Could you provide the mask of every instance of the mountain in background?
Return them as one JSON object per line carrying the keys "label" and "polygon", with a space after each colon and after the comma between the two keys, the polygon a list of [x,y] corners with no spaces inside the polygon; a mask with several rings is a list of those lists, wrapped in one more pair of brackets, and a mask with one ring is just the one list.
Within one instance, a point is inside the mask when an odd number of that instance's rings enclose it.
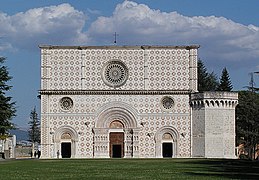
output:
{"label": "mountain in background", "polygon": [[28,133],[27,131],[19,129],[13,129],[15,130],[11,130],[9,131],[11,135],[16,135],[16,141],[18,142],[23,140],[28,141],[29,138]]}

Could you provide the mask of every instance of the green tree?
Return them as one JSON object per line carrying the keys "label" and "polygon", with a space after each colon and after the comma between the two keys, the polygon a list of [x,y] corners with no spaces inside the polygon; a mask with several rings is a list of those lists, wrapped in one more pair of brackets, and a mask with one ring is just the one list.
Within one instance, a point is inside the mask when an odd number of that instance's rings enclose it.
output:
{"label": "green tree", "polygon": [[198,90],[199,92],[210,91],[215,91],[217,89],[218,85],[217,77],[215,73],[213,72],[209,73],[203,62],[199,59],[198,62]]}
{"label": "green tree", "polygon": [[12,122],[11,121],[12,119],[15,115],[16,110],[15,107],[15,102],[11,102],[12,98],[12,97],[7,96],[6,93],[8,91],[13,87],[7,84],[7,83],[12,77],[10,76],[6,66],[3,65],[6,59],[7,58],[1,57],[0,58],[0,137],[1,139],[5,139],[7,136],[9,130],[14,128],[14,126]]}
{"label": "green tree", "polygon": [[32,152],[34,152],[35,143],[40,143],[40,124],[37,112],[36,113],[36,108],[34,107],[35,108],[31,111],[30,115],[30,119],[31,119],[29,122],[30,127],[29,128],[28,132],[29,136],[29,139],[32,143]]}
{"label": "green tree", "polygon": [[226,66],[222,71],[221,78],[220,76],[220,81],[219,85],[217,89],[219,91],[231,91],[233,87],[230,79],[229,74],[226,68]]}
{"label": "green tree", "polygon": [[240,91],[239,94],[239,103],[236,109],[236,136],[237,144],[243,143],[245,144],[245,148],[247,148],[250,160],[251,159],[253,159],[256,148],[255,146],[259,143],[259,94],[256,93],[252,91]]}

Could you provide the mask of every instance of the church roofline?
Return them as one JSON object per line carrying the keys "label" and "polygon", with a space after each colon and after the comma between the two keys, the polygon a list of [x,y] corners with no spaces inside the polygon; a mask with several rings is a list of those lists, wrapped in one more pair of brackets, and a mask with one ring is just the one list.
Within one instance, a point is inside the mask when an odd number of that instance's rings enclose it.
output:
{"label": "church roofline", "polygon": [[80,50],[91,49],[144,49],[142,50],[149,49],[184,49],[188,50],[193,49],[197,49],[201,46],[199,45],[178,46],[167,46],[151,45],[133,46],[119,46],[115,45],[111,46],[68,46],[50,45],[39,45],[39,48],[42,49],[76,49]]}
{"label": "church roofline", "polygon": [[176,94],[189,94],[192,92],[189,90],[40,90],[39,93],[41,95],[157,95]]}

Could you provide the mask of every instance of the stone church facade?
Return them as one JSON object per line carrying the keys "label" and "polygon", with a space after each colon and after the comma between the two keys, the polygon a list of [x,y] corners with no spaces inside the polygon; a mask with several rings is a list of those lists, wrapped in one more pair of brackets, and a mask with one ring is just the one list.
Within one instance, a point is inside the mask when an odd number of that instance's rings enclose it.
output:
{"label": "stone church facade", "polygon": [[90,158],[160,158],[164,157],[181,158],[198,157],[235,158],[235,107],[238,102],[237,93],[229,92],[213,92],[197,93],[197,51],[199,46],[193,45],[191,46],[40,46],[41,54],[41,158]]}

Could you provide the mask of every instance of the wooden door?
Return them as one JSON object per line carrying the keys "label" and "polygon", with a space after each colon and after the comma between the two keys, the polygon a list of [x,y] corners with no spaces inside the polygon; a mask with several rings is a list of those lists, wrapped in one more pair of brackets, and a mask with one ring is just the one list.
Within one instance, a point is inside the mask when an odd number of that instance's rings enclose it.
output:
{"label": "wooden door", "polygon": [[124,133],[122,132],[113,132],[111,133],[110,134],[110,139],[109,137],[110,143],[110,157],[115,158],[120,158],[124,157]]}

